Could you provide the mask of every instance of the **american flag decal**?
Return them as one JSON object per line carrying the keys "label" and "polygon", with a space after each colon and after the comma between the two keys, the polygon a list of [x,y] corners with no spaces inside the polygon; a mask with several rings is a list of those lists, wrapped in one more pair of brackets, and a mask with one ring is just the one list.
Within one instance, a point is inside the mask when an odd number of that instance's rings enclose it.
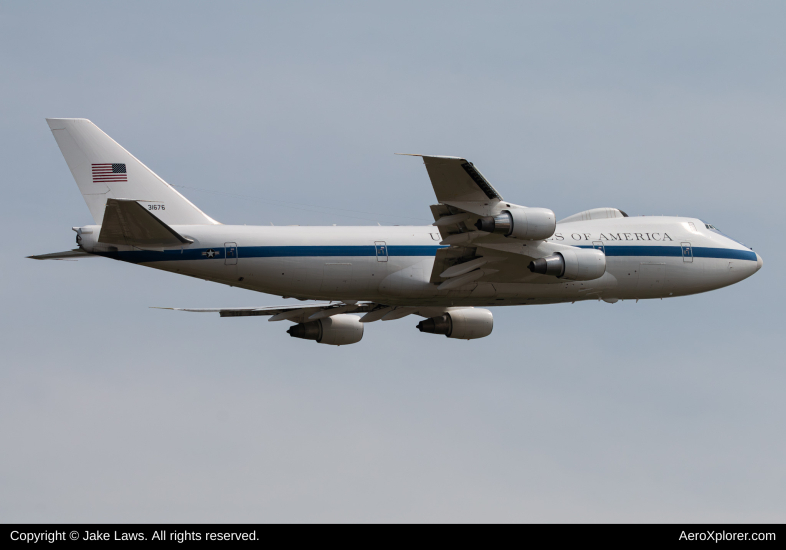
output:
{"label": "american flag decal", "polygon": [[104,183],[115,182],[127,182],[126,164],[112,163],[107,163],[103,164],[92,164],[92,172],[93,182],[100,182]]}

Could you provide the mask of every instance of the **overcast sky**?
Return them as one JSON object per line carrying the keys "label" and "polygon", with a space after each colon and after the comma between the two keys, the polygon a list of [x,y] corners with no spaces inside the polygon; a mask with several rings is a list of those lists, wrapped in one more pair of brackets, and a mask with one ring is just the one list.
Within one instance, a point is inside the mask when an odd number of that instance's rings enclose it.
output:
{"label": "overcast sky", "polygon": [[[786,481],[783,246],[786,161],[786,6],[781,2],[475,2],[99,2],[5,2],[0,5],[0,77],[3,252],[0,327],[0,520],[5,521],[241,521],[444,521],[455,522],[784,521]],[[756,249],[765,265],[752,279],[707,294],[670,300],[497,308],[493,335],[470,343],[417,332],[413,318],[369,325],[362,343],[338,348],[290,338],[283,323],[153,310],[149,306],[200,307],[276,305],[283,299],[103,259],[40,263],[23,257],[73,248],[73,227],[93,222],[43,118],[87,117],[214,218],[226,224],[426,224],[435,198],[421,161],[395,152],[464,156],[474,162],[508,201],[553,209],[560,218],[593,207],[618,207],[633,215],[695,215]]]}

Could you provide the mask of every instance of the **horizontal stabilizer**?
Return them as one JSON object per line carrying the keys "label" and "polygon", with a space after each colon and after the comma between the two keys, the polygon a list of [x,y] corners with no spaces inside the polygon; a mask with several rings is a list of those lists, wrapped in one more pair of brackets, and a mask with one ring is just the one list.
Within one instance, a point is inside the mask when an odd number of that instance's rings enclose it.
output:
{"label": "horizontal stabilizer", "polygon": [[27,258],[39,260],[76,260],[80,258],[92,257],[96,257],[95,255],[84,251],[81,249],[75,249],[67,251],[32,256],[28,256]]}
{"label": "horizontal stabilizer", "polygon": [[136,200],[120,199],[107,199],[104,217],[98,242],[108,244],[133,246],[142,248],[149,247],[171,247],[194,242],[181,236]]}

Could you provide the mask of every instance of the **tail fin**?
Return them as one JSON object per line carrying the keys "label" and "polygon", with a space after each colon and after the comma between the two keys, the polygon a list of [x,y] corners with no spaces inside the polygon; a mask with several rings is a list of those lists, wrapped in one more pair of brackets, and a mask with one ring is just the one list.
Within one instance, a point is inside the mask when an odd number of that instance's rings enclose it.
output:
{"label": "tail fin", "polygon": [[87,119],[46,119],[96,224],[102,224],[107,199],[130,199],[148,201],[157,205],[155,215],[168,225],[205,225],[218,223],[204,213]]}

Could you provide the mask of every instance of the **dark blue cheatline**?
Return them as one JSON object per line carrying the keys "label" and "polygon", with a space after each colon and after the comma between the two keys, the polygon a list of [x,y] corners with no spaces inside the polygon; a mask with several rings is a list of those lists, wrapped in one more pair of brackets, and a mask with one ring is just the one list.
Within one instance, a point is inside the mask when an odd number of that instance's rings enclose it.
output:
{"label": "dark blue cheatline", "polygon": [[[238,258],[257,258],[290,257],[377,257],[377,251],[375,245],[362,245],[360,246],[258,246],[238,247]],[[133,263],[145,263],[161,261],[173,261],[215,259],[224,259],[224,248],[214,248],[215,254],[214,258],[207,258],[203,253],[210,249],[206,248],[190,249],[189,248],[160,251],[123,251],[101,254],[102,255]],[[435,255],[437,250],[446,246],[438,245],[417,246],[413,245],[391,245],[386,247],[388,256],[393,257],[430,257]]]}
{"label": "dark blue cheatline", "polygon": [[[608,245],[605,246],[605,253],[607,257],[626,256],[649,257],[683,257],[683,251],[682,246],[644,246]],[[729,249],[725,248],[692,247],[693,257],[698,258],[735,259],[754,261],[758,261],[755,252],[748,250]],[[579,246],[579,248],[594,248],[591,246]]]}
{"label": "dark blue cheatline", "polygon": [[[373,245],[363,246],[270,246],[240,247],[240,257],[367,257],[375,257],[377,253],[376,247]],[[391,245],[386,247],[388,256],[434,256],[437,250],[445,247],[439,245],[417,246],[401,246]]]}
{"label": "dark blue cheatline", "polygon": [[[262,258],[285,257],[375,257],[377,253],[375,245],[361,246],[255,246],[238,248],[238,258]],[[224,260],[224,249],[216,246],[214,258],[208,258],[204,253],[211,249],[207,248],[189,249],[178,249],[163,251],[126,251],[101,254],[113,258],[133,263],[145,263],[161,261],[208,260]],[[670,246],[645,246],[605,245],[605,254],[610,257],[683,257],[682,247],[678,245]],[[754,251],[722,248],[693,247],[693,257],[701,258],[736,259],[741,260],[758,261]],[[434,256],[439,249],[447,247],[440,245],[416,246],[405,246],[389,245],[387,249],[389,257],[425,257]],[[592,246],[580,246],[577,248],[592,248]]]}

